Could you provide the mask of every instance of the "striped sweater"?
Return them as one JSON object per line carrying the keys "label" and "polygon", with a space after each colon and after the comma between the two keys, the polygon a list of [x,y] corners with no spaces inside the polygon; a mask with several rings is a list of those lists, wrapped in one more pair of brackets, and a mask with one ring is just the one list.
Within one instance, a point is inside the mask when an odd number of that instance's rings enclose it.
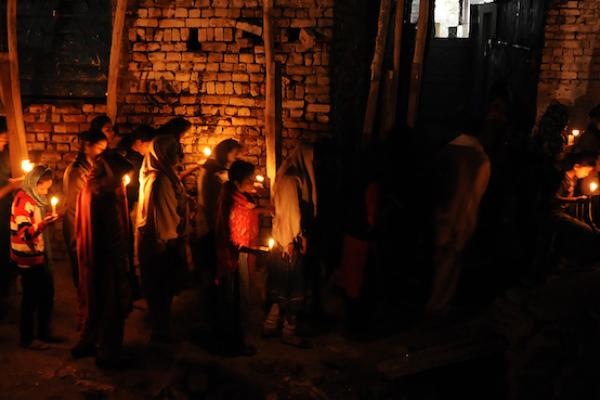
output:
{"label": "striped sweater", "polygon": [[32,198],[23,191],[19,191],[16,195],[12,203],[10,224],[11,236],[11,258],[19,267],[24,268],[41,265],[45,264],[45,247],[43,233],[46,226],[43,222],[42,211]]}

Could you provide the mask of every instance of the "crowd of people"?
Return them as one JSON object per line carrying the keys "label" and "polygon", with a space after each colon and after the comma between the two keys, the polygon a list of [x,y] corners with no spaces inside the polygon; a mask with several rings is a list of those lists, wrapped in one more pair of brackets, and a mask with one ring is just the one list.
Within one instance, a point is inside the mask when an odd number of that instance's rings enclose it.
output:
{"label": "crowd of people", "polygon": [[[32,350],[46,350],[55,339],[50,328],[54,294],[51,243],[47,228],[61,222],[77,298],[78,342],[71,352],[74,358],[95,357],[98,367],[121,366],[125,322],[135,300],[146,299],[152,342],[170,343],[175,338],[170,317],[173,298],[190,282],[190,261],[208,283],[204,292],[216,346],[221,355],[255,355],[256,349],[247,342],[246,323],[252,289],[251,271],[258,255],[265,261],[267,273],[267,301],[261,335],[265,338],[280,337],[283,344],[303,348],[310,346],[298,325],[309,300],[318,311],[323,276],[342,289],[346,302],[347,331],[358,336],[368,331],[378,313],[382,292],[398,298],[398,278],[410,282],[409,263],[427,288],[421,304],[427,318],[445,318],[455,302],[478,235],[488,238],[478,252],[505,258],[506,232],[524,231],[511,250],[529,265],[518,273],[519,279],[539,280],[555,267],[548,257],[553,253],[558,269],[568,263],[592,263],[598,260],[593,247],[599,233],[593,221],[574,214],[571,205],[584,202],[593,208],[586,178],[598,178],[597,160],[600,153],[600,105],[591,110],[589,128],[573,144],[567,140],[567,107],[553,103],[542,117],[533,134],[517,139],[510,134],[507,94],[499,91],[489,107],[484,124],[462,123],[456,130],[457,136],[432,156],[417,154],[399,161],[386,145],[366,149],[366,161],[355,170],[338,168],[331,153],[321,154],[319,144],[298,143],[278,169],[267,206],[257,196],[256,166],[243,160],[244,145],[230,138],[215,146],[211,157],[193,170],[184,170],[181,139],[192,129],[189,121],[176,117],[157,129],[144,124],[131,134],[116,135],[107,116],[96,117],[89,130],[80,134],[80,152],[63,174],[62,206],[54,211],[47,197],[55,180],[54,171],[38,164],[21,179],[10,179],[5,123],[0,133],[0,217],[10,222],[10,229],[0,231],[0,256],[8,260],[7,250],[22,279],[20,346]],[[413,173],[414,185],[398,184],[397,174],[420,164],[428,166]],[[260,242],[264,219],[272,219],[271,248]],[[9,268],[2,268],[0,280],[4,292],[11,283]],[[196,171],[196,186],[191,190],[182,182]],[[515,163],[532,167],[516,177]],[[340,181],[346,182],[344,192],[334,189]],[[424,187],[434,180],[435,193]]]}

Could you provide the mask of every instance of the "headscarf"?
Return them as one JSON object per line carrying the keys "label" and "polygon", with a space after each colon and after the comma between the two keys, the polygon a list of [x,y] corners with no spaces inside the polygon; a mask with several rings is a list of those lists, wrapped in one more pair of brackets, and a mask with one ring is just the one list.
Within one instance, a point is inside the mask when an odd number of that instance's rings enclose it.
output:
{"label": "headscarf", "polygon": [[283,248],[287,253],[287,245],[293,242],[302,231],[302,213],[303,205],[308,205],[314,217],[317,212],[317,197],[316,184],[313,164],[314,148],[307,144],[300,144],[284,162],[277,172],[273,190],[274,194],[273,201],[275,208],[275,216],[273,224],[273,237]]}
{"label": "headscarf", "polygon": [[165,135],[158,135],[151,143],[140,170],[140,189],[138,203],[138,213],[136,221],[136,227],[139,228],[146,225],[148,218],[148,206],[150,201],[151,190],[159,174],[165,175],[171,184],[178,200],[183,196],[183,187],[179,179],[175,168],[179,159],[179,143],[173,136]]}
{"label": "headscarf", "polygon": [[37,186],[41,177],[47,173],[51,173],[51,171],[48,167],[41,165],[36,166],[26,175],[22,184],[22,190],[37,203],[35,204],[42,209],[42,215],[45,215],[46,209],[48,205],[48,201],[47,196],[38,194],[37,190]]}
{"label": "headscarf", "polygon": [[237,149],[241,149],[243,147],[236,140],[232,139],[226,139],[217,144],[214,150],[214,158],[217,163],[223,168],[228,168],[228,156],[230,152]]}

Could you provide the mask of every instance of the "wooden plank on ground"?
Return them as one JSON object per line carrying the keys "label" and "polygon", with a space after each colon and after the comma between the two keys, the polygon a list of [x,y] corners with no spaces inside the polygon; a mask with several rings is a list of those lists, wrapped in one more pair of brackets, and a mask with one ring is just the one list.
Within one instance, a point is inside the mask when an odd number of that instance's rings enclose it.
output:
{"label": "wooden plank on ground", "polygon": [[23,117],[20,86],[20,79],[18,59],[17,32],[17,0],[8,0],[6,13],[7,17],[7,32],[8,54],[2,57],[7,61],[1,63],[0,72],[0,87],[2,99],[7,120],[11,169],[13,177],[22,176],[21,161],[28,158],[25,127]]}
{"label": "wooden plank on ground", "polygon": [[373,58],[371,66],[371,73],[370,86],[367,103],[363,128],[363,142],[368,143],[372,138],[375,127],[375,120],[377,113],[377,107],[379,102],[380,84],[384,58],[389,24],[391,4],[391,0],[381,0],[378,21],[378,27]]}
{"label": "wooden plank on ground", "polygon": [[121,55],[123,36],[127,6],[127,0],[116,0],[115,14],[113,20],[112,37],[108,76],[107,99],[107,114],[115,124],[117,115],[117,107],[120,65],[121,61]]}
{"label": "wooden plank on ground", "polygon": [[414,128],[417,121],[423,70],[423,66],[429,30],[429,22],[431,14],[432,4],[433,0],[420,0],[419,9],[419,16],[417,26],[417,30],[413,60],[411,71],[407,119],[407,123],[409,127]]}

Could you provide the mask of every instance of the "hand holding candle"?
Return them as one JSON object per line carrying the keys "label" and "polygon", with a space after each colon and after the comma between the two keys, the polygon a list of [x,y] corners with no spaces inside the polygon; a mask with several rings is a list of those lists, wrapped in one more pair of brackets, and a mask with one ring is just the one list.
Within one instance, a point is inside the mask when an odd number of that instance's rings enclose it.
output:
{"label": "hand holding candle", "polygon": [[59,201],[57,197],[55,196],[54,195],[51,199],[52,215],[52,216],[56,216],[57,214],[56,208]]}

